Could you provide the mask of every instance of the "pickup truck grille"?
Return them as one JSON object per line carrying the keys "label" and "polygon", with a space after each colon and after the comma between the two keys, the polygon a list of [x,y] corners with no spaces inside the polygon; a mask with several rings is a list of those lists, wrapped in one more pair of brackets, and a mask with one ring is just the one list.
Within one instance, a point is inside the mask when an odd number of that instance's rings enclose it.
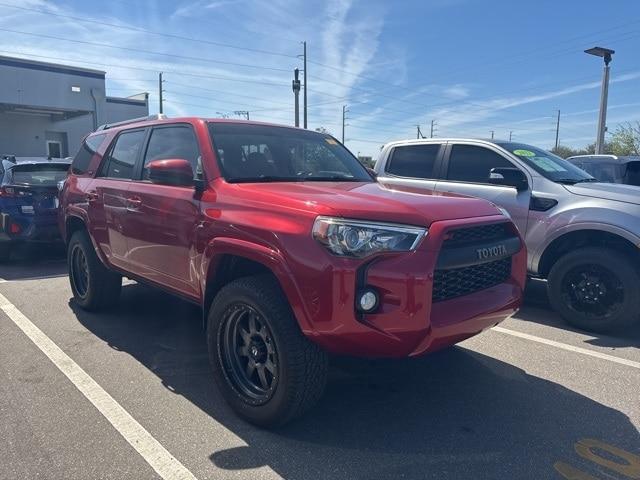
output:
{"label": "pickup truck grille", "polygon": [[433,294],[433,302],[437,302],[473,293],[499,284],[504,282],[510,277],[511,271],[511,257],[500,260],[456,269],[442,270],[436,270],[434,275]]}

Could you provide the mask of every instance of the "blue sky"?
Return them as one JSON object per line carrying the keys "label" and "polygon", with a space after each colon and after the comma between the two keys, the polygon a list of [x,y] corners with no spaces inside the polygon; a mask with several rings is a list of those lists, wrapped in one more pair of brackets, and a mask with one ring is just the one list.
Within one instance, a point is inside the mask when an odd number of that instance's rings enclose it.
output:
{"label": "blue sky", "polygon": [[349,108],[346,144],[355,153],[375,155],[383,142],[416,136],[416,123],[428,135],[431,120],[437,123],[436,136],[489,136],[492,129],[498,139],[508,137],[550,148],[555,141],[555,114],[561,109],[560,143],[578,148],[594,141],[603,61],[582,52],[595,44],[615,49],[610,88],[608,126],[612,132],[620,122],[640,120],[640,1],[458,0],[385,1],[367,0],[289,1],[213,0],[142,1],[110,0],[106,2],[29,0],[0,0],[1,54],[107,70],[107,89],[109,95],[124,96],[149,91],[152,113],[157,111],[157,72],[165,71],[165,111],[170,115],[233,116],[235,110],[249,110],[252,119],[289,124],[293,123],[292,69],[301,65],[301,40],[308,41],[309,127],[324,127],[340,139],[343,104]]}

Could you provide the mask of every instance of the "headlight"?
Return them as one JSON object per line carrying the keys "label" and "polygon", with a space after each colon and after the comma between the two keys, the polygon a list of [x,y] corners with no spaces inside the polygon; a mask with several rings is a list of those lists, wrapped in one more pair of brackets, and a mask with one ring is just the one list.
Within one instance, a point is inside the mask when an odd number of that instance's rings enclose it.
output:
{"label": "headlight", "polygon": [[428,232],[427,228],[381,223],[372,223],[361,221],[327,217],[321,217],[316,218],[313,229],[313,237],[322,244],[332,253],[339,256],[354,257],[363,257],[380,252],[391,251],[411,251],[415,249],[420,241]]}

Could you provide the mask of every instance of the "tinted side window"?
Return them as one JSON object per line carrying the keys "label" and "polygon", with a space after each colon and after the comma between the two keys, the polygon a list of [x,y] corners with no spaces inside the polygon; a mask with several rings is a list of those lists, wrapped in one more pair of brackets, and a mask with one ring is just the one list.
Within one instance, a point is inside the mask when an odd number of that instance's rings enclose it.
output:
{"label": "tinted side window", "polygon": [[470,145],[454,145],[451,151],[447,178],[450,180],[478,183],[489,183],[489,176],[492,168],[513,168],[516,166],[497,153],[483,147]]}
{"label": "tinted side window", "polygon": [[122,133],[116,138],[115,143],[106,161],[102,170],[102,176],[114,178],[132,179],[135,164],[144,139],[145,133],[144,129],[135,131]]}
{"label": "tinted side window", "polygon": [[71,169],[73,174],[84,174],[88,169],[93,156],[104,140],[107,135],[104,134],[87,137],[82,144],[79,150],[75,156],[72,163]]}
{"label": "tinted side window", "polygon": [[145,157],[143,178],[148,178],[148,171],[147,166],[152,160],[171,159],[186,159],[191,163],[194,173],[201,173],[201,169],[199,165],[199,159],[200,155],[196,137],[191,127],[185,126],[173,126],[171,127],[156,128],[152,131]]}
{"label": "tinted side window", "polygon": [[393,151],[390,163],[387,167],[387,172],[393,175],[418,178],[434,178],[434,168],[440,148],[440,144],[429,144],[427,145],[416,145],[395,147]]}

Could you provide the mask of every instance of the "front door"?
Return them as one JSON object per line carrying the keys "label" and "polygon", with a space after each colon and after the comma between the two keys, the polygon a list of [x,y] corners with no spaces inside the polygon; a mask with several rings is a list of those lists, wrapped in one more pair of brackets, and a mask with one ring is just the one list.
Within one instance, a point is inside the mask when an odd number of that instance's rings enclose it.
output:
{"label": "front door", "polygon": [[[436,190],[457,193],[486,199],[506,209],[523,236],[526,234],[531,193],[530,189],[519,191],[514,187],[502,186],[489,183],[490,172],[492,168],[519,168],[515,164],[495,150],[483,145],[455,143],[450,144],[448,158],[445,158],[445,167],[442,179],[437,182]],[[531,186],[531,178],[528,182]]]}
{"label": "front door", "polygon": [[128,192],[126,234],[128,241],[127,259],[131,264],[137,274],[154,282],[169,286],[183,295],[194,298],[199,298],[199,285],[196,268],[195,237],[199,220],[199,202],[196,197],[194,187],[171,186],[151,183],[148,179],[147,164],[153,160],[170,159],[187,159],[192,165],[194,172],[200,171],[198,164],[200,156],[195,134],[191,126],[187,124],[172,125],[156,127],[151,130],[142,166]]}
{"label": "front door", "polygon": [[128,245],[126,236],[127,208],[128,193],[134,173],[136,164],[145,136],[145,129],[130,131],[124,131],[118,135],[108,150],[98,173],[87,191],[87,199],[89,206],[89,216],[92,220],[92,234],[102,250],[112,264],[123,269],[128,269],[127,255]]}

